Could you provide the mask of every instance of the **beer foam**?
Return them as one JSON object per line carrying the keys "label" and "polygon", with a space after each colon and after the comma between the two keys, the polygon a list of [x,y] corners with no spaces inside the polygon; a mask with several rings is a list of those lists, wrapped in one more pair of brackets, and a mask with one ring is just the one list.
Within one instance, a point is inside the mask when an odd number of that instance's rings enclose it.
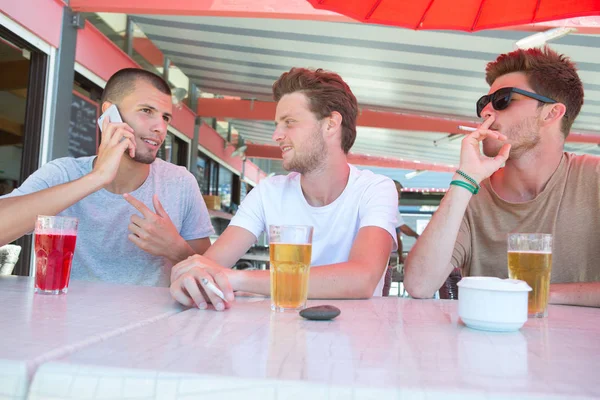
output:
{"label": "beer foam", "polygon": [[552,254],[552,252],[550,251],[529,250],[510,250],[512,251],[508,251],[508,253],[516,253],[535,254]]}
{"label": "beer foam", "polygon": [[47,228],[40,231],[38,230],[35,231],[35,234],[39,235],[43,235],[72,236],[77,236],[77,231],[72,229],[66,230],[61,229],[57,228]]}

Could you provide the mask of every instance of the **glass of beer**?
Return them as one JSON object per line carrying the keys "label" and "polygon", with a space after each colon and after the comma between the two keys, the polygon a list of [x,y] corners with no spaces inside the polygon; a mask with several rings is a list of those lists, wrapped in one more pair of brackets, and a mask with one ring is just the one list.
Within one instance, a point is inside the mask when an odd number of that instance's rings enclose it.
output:
{"label": "glass of beer", "polygon": [[552,259],[552,234],[535,234],[516,233],[508,235],[508,270],[510,279],[516,279],[525,281],[533,290],[529,292],[528,311],[528,316],[541,318],[547,316],[547,308],[551,275]]}
{"label": "glass of beer", "polygon": [[311,260],[313,226],[281,226],[269,225],[270,258],[271,296],[271,310],[279,312],[290,310],[300,310],[304,308],[307,301],[309,272]]}
{"label": "glass of beer", "polygon": [[43,216],[39,215],[37,219],[35,227],[35,255],[36,261],[35,292],[43,294],[67,294],[72,262],[77,236],[78,219],[72,217],[50,216]]}

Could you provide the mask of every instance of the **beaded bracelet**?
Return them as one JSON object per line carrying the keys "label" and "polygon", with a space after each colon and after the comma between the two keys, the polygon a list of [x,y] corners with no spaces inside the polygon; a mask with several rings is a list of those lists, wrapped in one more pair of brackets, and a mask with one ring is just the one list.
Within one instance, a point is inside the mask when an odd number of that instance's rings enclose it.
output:
{"label": "beaded bracelet", "polygon": [[479,190],[480,189],[480,185],[478,183],[475,179],[471,177],[467,174],[460,170],[456,170],[456,173],[470,182]]}
{"label": "beaded bracelet", "polygon": [[457,186],[464,188],[468,190],[473,194],[477,194],[479,190],[479,188],[467,182],[458,180],[454,180],[450,182],[450,185],[454,185]]}

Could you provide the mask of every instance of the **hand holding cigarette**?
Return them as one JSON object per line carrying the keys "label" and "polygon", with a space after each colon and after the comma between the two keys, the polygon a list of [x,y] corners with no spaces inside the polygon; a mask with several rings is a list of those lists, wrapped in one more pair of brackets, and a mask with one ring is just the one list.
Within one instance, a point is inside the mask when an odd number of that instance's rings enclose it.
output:
{"label": "hand holding cigarette", "polygon": [[202,277],[201,281],[205,288],[209,289],[211,291],[224,301],[227,302],[227,301],[222,291],[215,285],[207,279]]}
{"label": "hand holding cigarette", "polygon": [[177,264],[171,269],[171,282],[170,291],[171,295],[175,300],[184,305],[190,307],[194,306],[200,309],[207,309],[209,304],[213,304],[215,310],[222,311],[228,308],[235,299],[232,286],[228,276],[236,272],[219,265],[213,261],[201,255],[196,254]]}

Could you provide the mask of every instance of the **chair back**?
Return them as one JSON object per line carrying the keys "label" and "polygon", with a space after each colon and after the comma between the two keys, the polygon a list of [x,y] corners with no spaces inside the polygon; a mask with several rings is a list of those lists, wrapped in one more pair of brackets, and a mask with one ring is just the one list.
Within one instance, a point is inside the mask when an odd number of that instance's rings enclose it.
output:
{"label": "chair back", "polygon": [[16,263],[17,263],[21,250],[21,246],[8,244],[0,247],[0,276],[4,276],[11,275]]}
{"label": "chair back", "polygon": [[442,286],[439,290],[440,299],[445,299],[458,300],[458,288],[457,284],[462,278],[462,274],[460,268],[455,268],[450,274]]}

